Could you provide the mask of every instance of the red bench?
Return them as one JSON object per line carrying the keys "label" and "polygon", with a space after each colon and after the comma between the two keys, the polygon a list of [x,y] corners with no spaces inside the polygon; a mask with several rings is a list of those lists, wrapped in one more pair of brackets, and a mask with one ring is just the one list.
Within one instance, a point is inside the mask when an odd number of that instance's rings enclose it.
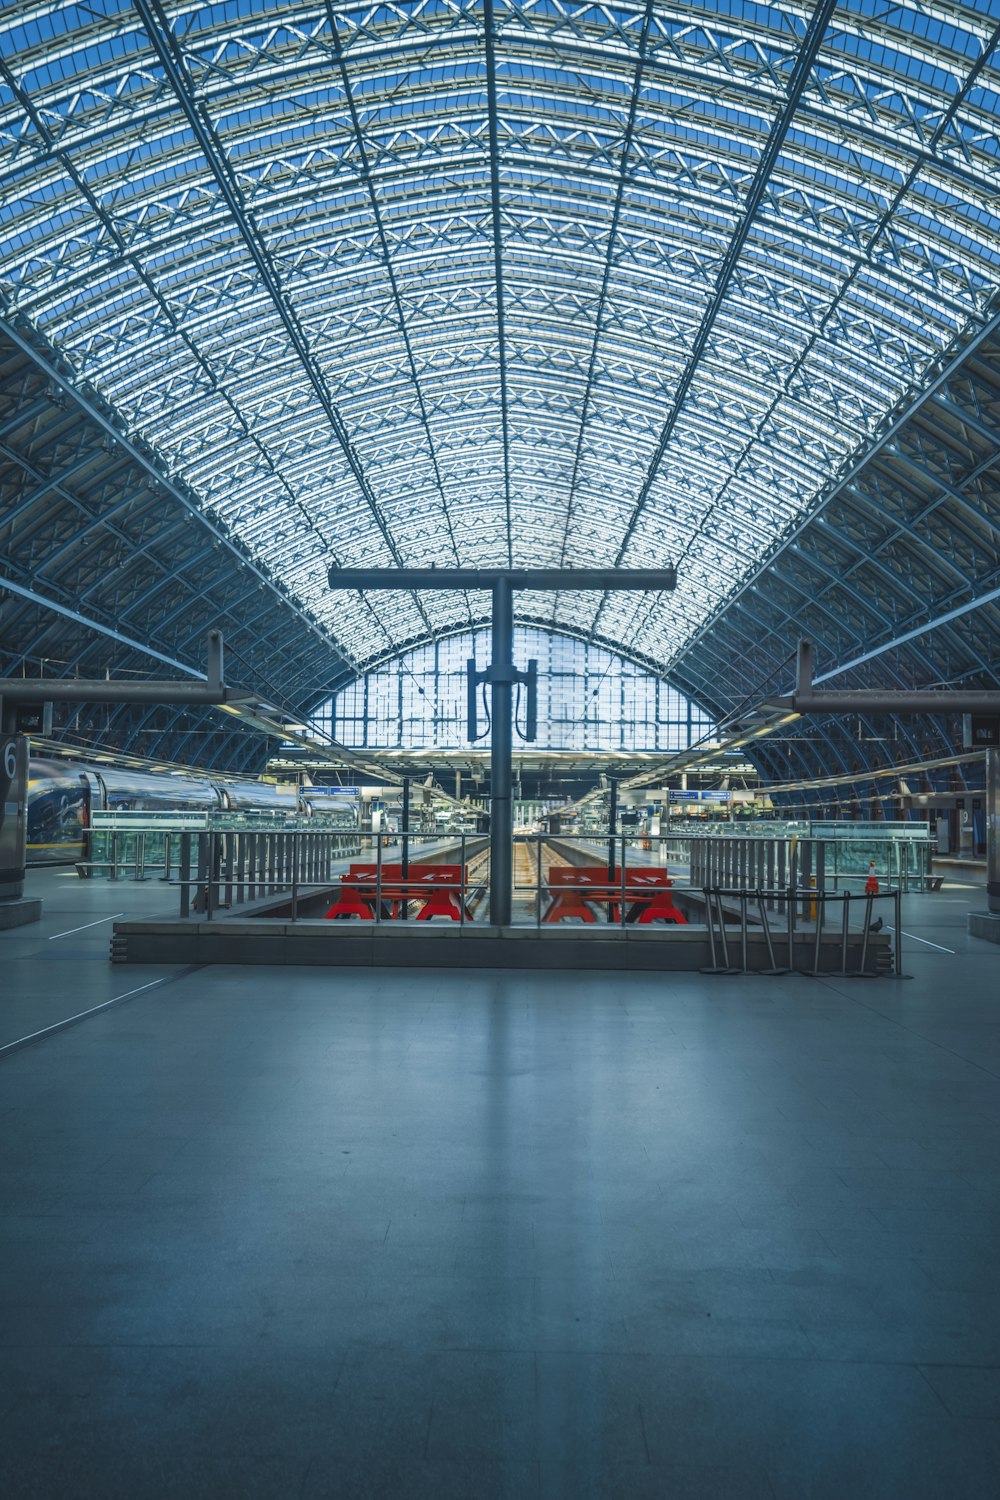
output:
{"label": "red bench", "polygon": [[[547,875],[551,902],[542,920],[547,924],[575,918],[592,923],[597,920],[592,904],[597,903],[610,907],[612,922],[619,923],[622,897],[621,871],[611,877],[606,866],[553,866]],[[660,920],[685,925],[687,919],[674,905],[671,893],[672,881],[665,869],[638,867],[626,870],[624,892],[628,910],[627,919],[641,925]]]}
{"label": "red bench", "polygon": [[[352,863],[341,881],[341,894],[325,915],[328,920],[355,916],[363,920],[375,920],[375,902],[380,891],[383,908],[387,907],[392,918],[397,918],[404,903],[419,901],[423,903],[415,920],[429,920],[438,915],[457,921],[462,919],[461,895],[465,886],[465,868],[460,864],[429,864],[411,863],[404,879],[401,863],[382,863],[379,883],[379,868],[375,863],[364,864]],[[465,916],[470,921],[472,915],[466,903]]]}

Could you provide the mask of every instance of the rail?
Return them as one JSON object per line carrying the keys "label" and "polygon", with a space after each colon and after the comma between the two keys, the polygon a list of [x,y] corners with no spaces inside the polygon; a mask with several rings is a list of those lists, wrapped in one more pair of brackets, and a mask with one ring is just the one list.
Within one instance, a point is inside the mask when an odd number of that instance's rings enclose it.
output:
{"label": "rail", "polygon": [[[177,884],[172,875],[176,869],[179,878],[190,877],[190,864],[185,875],[185,839],[198,838],[211,837],[249,841],[274,837],[289,838],[295,835],[275,830],[240,830],[205,830],[151,830],[148,836],[156,851],[152,859],[147,857],[147,833],[143,831],[113,830],[107,833],[108,858],[74,861],[78,874],[84,878],[103,871],[110,880],[128,879],[142,883],[158,872],[161,882]],[[309,832],[309,838],[331,840],[337,857],[345,857],[360,851],[359,835],[349,830],[323,829]]]}
{"label": "rail", "polygon": [[[513,925],[549,931],[565,925],[650,933],[688,932],[710,951],[709,972],[788,972],[853,974],[902,970],[901,886],[867,890],[835,889],[825,859],[801,859],[799,846],[782,854],[762,841],[729,840],[731,854],[717,864],[699,858],[698,840],[652,839],[626,834],[600,840],[533,833],[515,834],[513,852]],[[488,927],[490,862],[487,838],[474,832],[442,838],[441,834],[362,835],[347,856],[336,832],[232,832],[210,831],[180,833],[176,876],[169,878],[180,894],[180,916],[212,921],[240,912],[294,922],[311,919],[390,925],[444,921],[449,931]],[[892,902],[892,928],[874,942],[887,923],[872,916]]]}
{"label": "rail", "polygon": [[[180,917],[196,916],[212,922],[220,912],[232,912],[242,907],[266,905],[293,922],[304,916],[324,916],[333,896],[356,887],[359,879],[372,890],[372,900],[364,915],[375,921],[386,921],[384,895],[390,895],[385,849],[400,846],[399,879],[409,880],[409,864],[414,864],[414,886],[418,880],[413,848],[423,842],[428,856],[439,862],[458,851],[462,868],[451,884],[462,893],[463,912],[471,897],[487,887],[481,880],[475,892],[469,874],[470,859],[481,859],[486,840],[482,835],[465,834],[443,841],[440,834],[387,836],[378,832],[347,836],[334,831],[183,831],[180,835],[176,876],[169,875],[169,883],[180,890]],[[419,898],[416,889],[401,901],[393,896],[396,917],[406,921],[411,903]],[[369,855],[365,877],[359,877],[352,855]],[[310,910],[319,899],[323,911]]]}
{"label": "rail", "polygon": [[[796,916],[801,891],[742,887],[705,887],[702,891],[711,957],[710,965],[703,972],[717,974],[757,974],[779,975],[794,972],[819,977],[860,977],[881,971],[876,961],[869,965],[870,956],[874,957],[871,935],[885,928],[884,915],[872,918],[877,904],[892,902],[892,972],[901,977],[903,970],[901,892],[899,888],[859,895],[848,891],[808,892],[808,902],[817,909],[809,930],[798,928]],[[841,921],[833,930],[832,942],[827,940],[825,922],[827,907],[840,905]],[[748,963],[751,945],[763,940],[768,966]],[[771,930],[772,913],[783,905],[786,915],[785,933]],[[821,968],[822,952],[834,948],[834,968]],[[858,930],[851,929],[851,902],[862,911]],[[738,917],[731,924],[724,897],[738,906]],[[739,966],[730,960],[730,935],[740,955]],[[798,961],[799,952],[811,957],[811,963]],[[751,918],[751,902],[757,904],[756,922]],[[778,960],[782,948],[788,959],[783,965]]]}
{"label": "rail", "polygon": [[692,883],[701,885],[734,884],[784,889],[790,871],[797,872],[806,888],[814,881],[818,890],[866,881],[873,872],[878,879],[897,885],[904,891],[931,889],[936,883],[930,869],[930,847],[913,841],[888,838],[853,841],[819,835],[773,837],[765,835],[733,835],[714,837],[670,837],[672,858],[683,859],[686,847]]}

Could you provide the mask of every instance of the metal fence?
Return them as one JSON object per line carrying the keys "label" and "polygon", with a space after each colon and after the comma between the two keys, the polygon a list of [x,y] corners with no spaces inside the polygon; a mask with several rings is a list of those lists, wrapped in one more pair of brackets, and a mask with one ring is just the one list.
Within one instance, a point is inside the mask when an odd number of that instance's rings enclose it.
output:
{"label": "metal fence", "polygon": [[[198,831],[180,833],[176,875],[169,878],[180,889],[180,916],[195,914],[212,921],[218,913],[265,902],[292,922],[313,914],[309,907],[319,895],[332,901],[346,888],[370,890],[371,920],[386,921],[389,902],[404,909],[392,919],[407,920],[421,896],[415,893],[400,903],[394,892],[401,879],[417,885],[416,869],[426,863],[448,863],[457,855],[463,873],[453,880],[454,889],[477,902],[488,888],[488,864],[474,885],[472,864],[481,861],[488,840],[472,832],[443,839],[440,834],[365,833],[346,835],[329,831],[300,830],[292,831],[271,830],[255,832]],[[362,860],[371,873],[362,877],[354,873]],[[395,865],[402,866],[402,875],[395,873]]]}
{"label": "metal fence", "polygon": [[[88,831],[89,858],[76,862],[76,870],[83,876],[101,875],[111,880],[126,879],[141,882],[155,876],[167,882],[183,868],[183,839],[215,833],[236,841],[229,848],[238,848],[240,842],[278,834],[284,836],[303,829],[300,821],[284,818],[276,820],[270,815],[229,814],[193,816],[153,811],[140,814],[95,814],[94,826]],[[358,831],[319,818],[308,831],[313,839],[334,838],[333,850],[345,858],[360,851]]]}
{"label": "metal fence", "polygon": [[[898,888],[860,895],[847,891],[808,892],[808,904],[815,908],[805,928],[797,915],[801,893],[789,890],[706,887],[702,892],[712,960],[705,972],[722,974],[761,973],[776,975],[795,972],[819,976],[860,976],[880,972],[879,965],[868,960],[875,956],[871,933],[886,929],[892,934],[891,967],[884,971],[902,975],[901,892]],[[751,944],[759,947],[762,940],[766,956],[766,965],[749,963]],[[833,967],[823,968],[820,960],[833,948]],[[773,913],[781,911],[784,925],[775,929]],[[827,921],[829,911],[839,908],[839,920]],[[887,905],[894,920],[886,925],[884,911]],[[861,919],[852,927],[852,904]],[[731,916],[734,904],[738,915]],[[872,920],[877,907],[880,914]]]}
{"label": "metal fence", "polygon": [[788,871],[794,870],[804,886],[814,880],[817,890],[834,889],[867,880],[871,867],[879,880],[897,883],[903,891],[929,888],[932,879],[930,846],[910,839],[882,839],[848,840],[833,836],[731,836],[670,838],[669,857],[689,864],[692,883],[786,886]]}
{"label": "metal fence", "polygon": [[[888,954],[896,973],[902,972],[900,885],[874,893],[834,887],[822,841],[722,840],[659,838],[623,834],[603,840],[528,833],[514,835],[514,924],[540,929],[564,923],[662,932],[683,927],[705,930],[711,954],[709,972],[788,972],[853,974],[873,971],[873,958]],[[390,924],[445,919],[445,931],[460,932],[469,925],[489,925],[489,842],[482,834],[362,834],[345,856],[341,836],[330,831],[181,832],[175,883],[180,890],[180,915],[213,920],[238,910],[294,922],[311,917]],[[893,935],[891,954],[884,938],[873,944],[871,934],[884,928]]]}

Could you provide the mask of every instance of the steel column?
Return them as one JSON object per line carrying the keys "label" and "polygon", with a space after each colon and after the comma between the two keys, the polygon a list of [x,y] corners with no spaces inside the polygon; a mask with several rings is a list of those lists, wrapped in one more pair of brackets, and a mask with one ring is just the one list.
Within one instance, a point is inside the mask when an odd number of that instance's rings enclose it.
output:
{"label": "steel column", "polygon": [[990,913],[1000,915],[1000,748],[990,746],[985,753],[987,861],[987,905]]}
{"label": "steel column", "polygon": [[492,746],[491,751],[490,856],[490,921],[493,926],[507,926],[511,921],[513,816],[512,811],[512,689],[513,667],[513,601],[511,581],[509,575],[501,574],[495,577],[493,584],[491,685]]}
{"label": "steel column", "polygon": [[492,747],[491,758],[490,860],[490,922],[497,927],[511,924],[513,811],[512,802],[512,685],[526,678],[515,671],[513,660],[513,590],[594,591],[629,590],[660,592],[676,587],[676,570],[672,567],[653,569],[557,569],[393,568],[343,568],[335,564],[327,573],[331,590],[378,590],[490,590],[492,594],[492,661],[487,673],[478,676],[491,684]]}
{"label": "steel column", "polygon": [[[402,783],[402,796],[400,822],[401,854],[401,876],[404,883],[409,877],[409,855],[410,807],[410,777],[404,775]],[[408,919],[408,901],[404,898],[400,904],[400,918],[404,921]]]}

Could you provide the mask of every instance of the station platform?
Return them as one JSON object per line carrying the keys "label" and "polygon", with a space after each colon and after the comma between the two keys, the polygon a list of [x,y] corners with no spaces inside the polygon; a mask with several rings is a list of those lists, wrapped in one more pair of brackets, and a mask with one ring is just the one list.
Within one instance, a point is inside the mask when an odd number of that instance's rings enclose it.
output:
{"label": "station platform", "polygon": [[6,1497],[190,1500],[194,1497],[668,1497],[680,1500],[933,1500],[995,1496],[1000,1462],[1000,1322],[995,1295],[1000,1088],[1000,953],[965,930],[983,887],[957,873],[936,893],[905,896],[906,980],[585,972],[114,967],[107,961],[111,914],[174,913],[177,893],[162,885],[80,881],[72,871],[31,871],[26,894],[44,899],[41,923],[0,934],[0,1092],[5,1141],[0,1249],[0,1488]]}

